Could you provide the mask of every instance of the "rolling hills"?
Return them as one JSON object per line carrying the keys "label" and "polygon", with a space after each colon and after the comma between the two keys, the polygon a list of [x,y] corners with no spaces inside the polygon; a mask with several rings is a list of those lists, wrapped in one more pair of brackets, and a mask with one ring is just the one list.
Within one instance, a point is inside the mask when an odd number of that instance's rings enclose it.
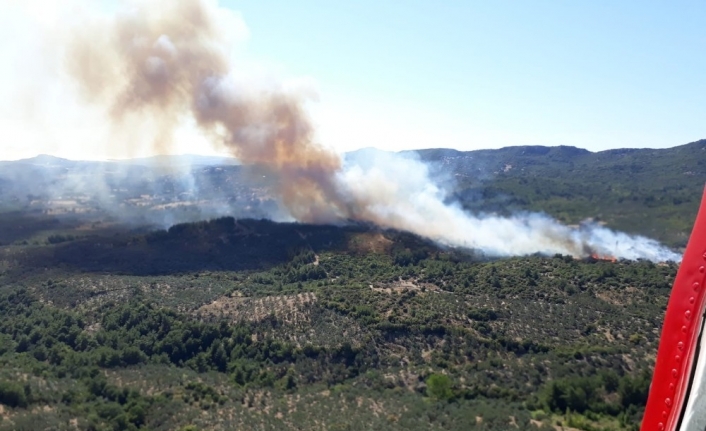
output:
{"label": "rolling hills", "polygon": [[[273,178],[242,166],[201,164],[185,169],[154,170],[145,162],[122,164],[67,161],[44,157],[35,160],[0,163],[0,404],[0,430],[152,430],[243,429],[410,430],[523,429],[637,430],[644,407],[664,312],[678,264],[631,261],[579,260],[563,255],[489,259],[468,251],[448,249],[412,234],[353,223],[343,226],[313,225],[260,219],[278,207],[271,193]],[[424,150],[416,153],[469,211],[508,213],[539,210],[570,224],[591,217],[615,228],[658,238],[675,247],[684,246],[706,178],[706,140],[664,150],[617,150],[593,153],[571,147],[515,147],[489,151]],[[110,174],[99,194],[87,186],[91,174]]]}
{"label": "rolling hills", "polygon": [[[684,247],[706,180],[706,139],[667,149],[619,149],[594,153],[574,147],[523,146],[464,152],[445,149],[419,150],[412,154],[428,164],[433,175],[449,192],[450,197],[470,212],[494,212],[505,215],[522,211],[543,212],[567,224],[575,224],[588,218],[597,220],[614,229],[657,239],[672,247]],[[225,159],[182,156],[114,162],[78,162],[44,156],[32,159],[0,163],[0,211],[42,212],[55,214],[80,212],[87,218],[102,219],[107,214],[132,220],[133,224],[149,224],[167,227],[171,224],[229,215],[240,217],[267,217],[282,221],[287,218],[272,192],[276,178],[254,168],[237,165],[231,160],[219,165]],[[346,156],[353,156],[376,151],[364,150]]]}

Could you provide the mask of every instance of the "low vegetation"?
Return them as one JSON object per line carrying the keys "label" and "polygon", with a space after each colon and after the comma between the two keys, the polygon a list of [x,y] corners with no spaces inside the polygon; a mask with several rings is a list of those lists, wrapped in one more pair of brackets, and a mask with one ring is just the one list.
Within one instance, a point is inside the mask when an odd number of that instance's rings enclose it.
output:
{"label": "low vegetation", "polygon": [[73,429],[100,430],[289,429],[372,430],[550,429],[559,425],[588,430],[638,429],[646,399],[663,314],[677,266],[671,263],[580,261],[567,256],[517,258],[491,261],[453,250],[445,250],[409,234],[358,227],[340,228],[224,218],[207,222],[178,225],[162,232],[79,235],[65,232],[67,240],[0,247],[0,430]]}

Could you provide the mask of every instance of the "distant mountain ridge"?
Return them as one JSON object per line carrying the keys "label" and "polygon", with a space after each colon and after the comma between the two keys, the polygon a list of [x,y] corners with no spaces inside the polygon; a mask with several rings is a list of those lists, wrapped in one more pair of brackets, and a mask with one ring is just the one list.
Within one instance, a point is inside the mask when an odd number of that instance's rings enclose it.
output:
{"label": "distant mountain ridge", "polygon": [[159,165],[173,165],[177,166],[186,165],[202,165],[206,166],[225,165],[240,165],[239,161],[235,158],[223,156],[208,156],[188,154],[184,155],[160,155],[147,157],[127,159],[111,159],[104,161],[74,160],[43,154],[34,157],[10,161],[0,161],[0,164],[18,163],[48,166],[64,166],[78,164],[98,164],[105,163],[130,164],[150,166]]}
{"label": "distant mountain ridge", "polygon": [[[706,151],[706,138],[686,144],[673,147],[656,149],[652,148],[622,148],[603,150],[595,152],[582,148],[567,145],[553,146],[527,145],[509,146],[496,149],[462,150],[447,148],[434,148],[400,151],[399,154],[418,154],[423,161],[435,161],[448,157],[465,157],[469,156],[482,157],[501,156],[518,157],[546,156],[553,159],[583,156],[594,156],[600,158],[605,156],[644,155],[656,156],[661,155],[682,154],[696,150]],[[41,154],[34,157],[10,161],[0,160],[0,163],[30,163],[44,165],[61,164],[69,162],[96,163],[121,163],[144,164],[169,163],[181,164],[216,165],[222,164],[233,165],[241,164],[236,158],[225,156],[208,156],[191,154],[177,155],[160,155],[127,159],[109,159],[105,161],[93,161],[69,159],[45,154]],[[372,155],[376,153],[396,153],[391,151],[383,150],[372,147],[366,147],[344,153],[346,155]]]}

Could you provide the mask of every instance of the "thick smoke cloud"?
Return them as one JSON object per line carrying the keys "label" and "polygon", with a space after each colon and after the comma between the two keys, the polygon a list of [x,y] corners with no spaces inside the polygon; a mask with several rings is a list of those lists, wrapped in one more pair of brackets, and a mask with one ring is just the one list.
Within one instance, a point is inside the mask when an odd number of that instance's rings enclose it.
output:
{"label": "thick smoke cloud", "polygon": [[263,166],[280,176],[280,197],[293,216],[299,220],[313,222],[332,221],[343,215],[334,181],[335,175],[341,168],[340,156],[314,143],[312,127],[297,97],[276,88],[253,88],[239,81],[222,48],[226,43],[217,24],[217,9],[200,0],[175,1],[160,1],[141,4],[139,8],[118,16],[110,22],[84,27],[76,32],[67,50],[67,67],[87,101],[100,104],[117,127],[123,127],[137,119],[151,122],[157,130],[152,146],[159,152],[168,152],[173,131],[184,118],[192,118],[216,145],[224,146],[244,164]]}
{"label": "thick smoke cloud", "polygon": [[500,217],[488,214],[475,215],[469,214],[456,204],[446,204],[447,192],[431,181],[428,167],[412,155],[405,156],[380,152],[363,152],[361,157],[349,160],[344,170],[338,175],[339,185],[354,202],[355,218],[374,222],[380,226],[412,231],[446,245],[478,249],[489,255],[496,256],[527,255],[536,253],[549,254],[561,253],[581,257],[593,255],[633,259],[648,259],[654,261],[680,260],[681,256],[662,246],[656,241],[640,236],[632,236],[611,230],[596,224],[585,224],[576,229],[561,224],[545,215],[533,213],[523,213],[510,217]]}
{"label": "thick smoke cloud", "polygon": [[225,148],[243,164],[257,167],[278,177],[278,196],[290,215],[298,221],[320,223],[370,222],[385,228],[408,230],[447,245],[477,248],[490,255],[522,255],[536,253],[558,253],[586,256],[593,252],[620,257],[659,260],[679,260],[679,256],[649,239],[612,232],[600,226],[566,227],[547,217],[536,214],[520,214],[509,218],[467,214],[457,205],[445,203],[447,196],[430,178],[426,166],[415,159],[394,155],[379,155],[344,162],[338,154],[318,144],[300,97],[276,85],[254,85],[240,78],[227,53],[227,38],[219,20],[220,9],[213,3],[200,0],[164,0],[135,4],[132,8],[109,19],[75,26],[66,45],[64,66],[85,102],[102,109],[115,131],[130,128],[153,130],[151,145],[156,153],[169,153],[174,130],[187,121],[193,121],[215,147]]}

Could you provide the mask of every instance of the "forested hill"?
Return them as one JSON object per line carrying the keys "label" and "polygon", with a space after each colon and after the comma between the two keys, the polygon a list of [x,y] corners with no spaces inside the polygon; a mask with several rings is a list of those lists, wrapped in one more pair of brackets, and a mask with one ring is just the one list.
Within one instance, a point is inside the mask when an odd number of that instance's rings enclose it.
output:
{"label": "forested hill", "polygon": [[567,223],[575,223],[590,217],[604,221],[612,228],[656,238],[672,246],[684,246],[696,213],[706,179],[706,139],[667,149],[614,149],[595,153],[574,147],[566,146],[553,147],[529,146],[508,147],[496,150],[483,150],[463,152],[446,149],[433,149],[416,151],[423,160],[454,174],[456,195],[466,208],[473,210],[488,210],[508,213],[519,210],[542,211]]}
{"label": "forested hill", "polygon": [[359,226],[336,227],[227,218],[173,226],[167,230],[142,233],[81,226],[40,242],[40,233],[25,241],[0,247],[0,431],[35,430],[304,430],[505,430],[550,431],[561,428],[588,431],[638,431],[647,396],[662,317],[678,265],[635,261],[577,260],[569,256],[535,256],[489,261],[436,246],[414,235]]}

